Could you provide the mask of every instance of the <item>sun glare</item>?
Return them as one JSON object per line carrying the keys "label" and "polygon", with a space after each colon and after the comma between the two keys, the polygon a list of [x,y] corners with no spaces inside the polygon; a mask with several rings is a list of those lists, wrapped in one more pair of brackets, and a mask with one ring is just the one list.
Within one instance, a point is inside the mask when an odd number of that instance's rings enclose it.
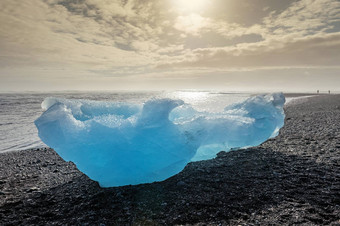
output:
{"label": "sun glare", "polygon": [[202,11],[208,5],[209,1],[210,0],[174,0],[174,3],[177,9],[184,12],[189,12],[189,13]]}
{"label": "sun glare", "polygon": [[198,14],[189,14],[191,15],[183,16],[179,16],[175,24],[175,28],[176,28],[179,30],[194,34],[206,25],[206,19],[201,16]]}
{"label": "sun glare", "polygon": [[202,14],[209,5],[211,0],[172,0],[174,5],[173,4],[174,9],[178,14],[177,21],[176,19],[175,27],[179,30],[184,31],[187,33],[195,34],[203,27],[204,27],[207,21],[202,15]]}

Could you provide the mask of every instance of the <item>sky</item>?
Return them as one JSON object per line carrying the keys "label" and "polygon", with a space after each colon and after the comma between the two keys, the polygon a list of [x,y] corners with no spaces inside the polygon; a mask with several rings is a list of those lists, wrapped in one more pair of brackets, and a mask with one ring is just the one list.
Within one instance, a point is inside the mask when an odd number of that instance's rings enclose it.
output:
{"label": "sky", "polygon": [[0,92],[13,91],[111,90],[192,90],[255,91],[316,92],[316,90],[340,92],[340,0],[334,0],[97,0],[0,0]]}

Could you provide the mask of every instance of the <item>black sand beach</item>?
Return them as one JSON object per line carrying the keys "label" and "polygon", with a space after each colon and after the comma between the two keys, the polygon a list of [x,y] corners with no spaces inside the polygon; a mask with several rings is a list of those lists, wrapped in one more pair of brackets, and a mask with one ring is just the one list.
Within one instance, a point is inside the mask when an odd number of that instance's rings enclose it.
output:
{"label": "black sand beach", "polygon": [[164,225],[185,224],[210,225],[260,225],[279,224],[288,225],[292,224],[313,225],[340,225],[340,95],[322,95],[290,102],[285,108],[286,116],[285,126],[280,130],[280,135],[256,147],[243,150],[219,153],[216,159],[191,163],[180,173],[162,182],[132,186],[109,188],[101,188],[94,182],[77,170],[74,164],[65,162],[51,149],[32,150],[4,153],[0,154],[0,225]]}

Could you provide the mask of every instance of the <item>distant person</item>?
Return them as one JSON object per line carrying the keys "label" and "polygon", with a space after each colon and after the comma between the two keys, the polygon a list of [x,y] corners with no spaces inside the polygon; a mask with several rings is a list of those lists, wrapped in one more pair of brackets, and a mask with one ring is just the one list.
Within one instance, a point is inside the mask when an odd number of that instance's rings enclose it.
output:
{"label": "distant person", "polygon": [[317,90],[317,94],[319,94],[319,90]]}
{"label": "distant person", "polygon": [[329,95],[330,94],[330,90],[328,90]]}

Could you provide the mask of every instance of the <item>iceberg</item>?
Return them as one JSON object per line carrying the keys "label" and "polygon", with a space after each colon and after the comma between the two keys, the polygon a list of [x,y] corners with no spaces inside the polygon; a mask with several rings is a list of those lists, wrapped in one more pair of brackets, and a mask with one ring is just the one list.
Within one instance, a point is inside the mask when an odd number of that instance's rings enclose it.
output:
{"label": "iceberg", "polygon": [[189,162],[214,158],[219,151],[255,146],[278,134],[279,130],[284,124],[284,115],[283,106],[285,102],[285,96],[281,93],[261,95],[251,97],[243,102],[230,105],[220,112],[198,111],[188,104],[181,100],[169,99],[151,99],[142,104],[94,101],[88,100],[74,100],[50,97],[43,100],[42,107],[45,111],[35,122],[40,137],[43,142],[52,148],[66,161],[73,161],[81,171],[104,187],[131,185],[161,181],[166,179],[180,172]]}

